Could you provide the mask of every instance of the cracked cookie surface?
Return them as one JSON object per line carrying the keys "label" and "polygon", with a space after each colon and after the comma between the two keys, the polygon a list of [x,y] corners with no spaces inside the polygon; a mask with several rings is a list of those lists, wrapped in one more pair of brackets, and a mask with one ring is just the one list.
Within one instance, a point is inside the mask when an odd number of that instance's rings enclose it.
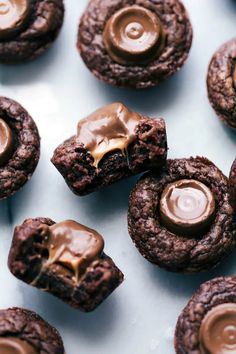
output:
{"label": "cracked cookie surface", "polygon": [[62,0],[30,0],[30,13],[27,21],[23,28],[18,31],[15,35],[5,39],[0,39],[0,62],[5,63],[16,63],[34,59],[47,50],[48,48],[56,38],[62,25],[64,16],[64,6]]}
{"label": "cracked cookie surface", "polygon": [[208,91],[208,96],[211,104],[213,108],[218,116],[225,124],[231,128],[236,129],[236,75],[234,81],[234,74],[236,59],[236,39],[232,39],[220,47],[213,56],[208,69],[207,83]]}
{"label": "cracked cookie surface", "polygon": [[[162,80],[172,75],[180,69],[186,60],[191,46],[192,38],[192,27],[187,13],[181,1],[177,0],[95,0],[91,0],[81,19],[79,28],[77,45],[80,53],[85,63],[95,76],[105,82],[112,85],[122,87],[145,88],[158,85]],[[105,49],[102,35],[107,21],[113,14],[116,10],[133,5],[138,5],[154,12],[161,20],[166,36],[165,43],[161,52],[157,58],[146,65],[134,65],[130,66],[120,65],[113,61]]]}
{"label": "cracked cookie surface", "polygon": [[[228,180],[216,166],[206,158],[196,157],[198,158],[168,160],[165,168],[158,173],[152,172],[145,175],[138,182],[131,193],[129,199],[128,222],[129,233],[133,241],[141,254],[149,261],[169,271],[188,273],[194,273],[207,270],[217,265],[225,257],[231,252],[235,245],[235,226],[233,220],[233,210],[229,201],[229,193]],[[206,185],[212,192],[214,196],[216,204],[216,213],[209,230],[202,237],[184,237],[183,235],[172,233],[162,224],[159,211],[160,199],[163,191],[168,184],[183,179],[194,179]]]}
{"label": "cracked cookie surface", "polygon": [[12,131],[13,137],[13,151],[12,155],[6,163],[0,167],[0,199],[6,198],[12,195],[20,189],[31,177],[38,163],[40,152],[40,137],[35,123],[26,110],[17,102],[8,98],[0,97],[0,118],[7,123]]}
{"label": "cracked cookie surface", "polygon": [[192,297],[180,315],[176,326],[175,337],[175,346],[176,354],[202,354],[200,347],[199,333],[202,321],[208,312],[218,305],[229,303],[236,303],[236,277],[227,276],[229,277],[219,277],[202,284],[199,289]]}
{"label": "cracked cookie surface", "polygon": [[33,346],[38,354],[65,354],[63,343],[60,335],[56,329],[50,325],[38,315],[31,311],[25,309],[19,308],[10,308],[6,310],[0,310],[0,338],[5,337],[9,338],[14,337],[26,341],[29,345]]}

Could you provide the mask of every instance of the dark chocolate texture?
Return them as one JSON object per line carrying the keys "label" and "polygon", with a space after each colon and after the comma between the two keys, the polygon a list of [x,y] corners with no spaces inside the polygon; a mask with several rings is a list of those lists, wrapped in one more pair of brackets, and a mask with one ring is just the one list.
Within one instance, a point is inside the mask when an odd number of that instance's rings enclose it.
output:
{"label": "dark chocolate texture", "polygon": [[5,63],[16,63],[34,59],[43,53],[55,40],[63,23],[64,9],[63,0],[9,0],[4,0],[0,13],[0,62]]}
{"label": "dark chocolate texture", "polygon": [[[101,137],[101,130],[95,129],[92,135],[87,129],[89,125],[84,126],[85,119],[81,125],[86,128],[85,130],[78,129],[78,135],[73,136],[62,144],[55,150],[52,158],[52,162],[64,178],[69,187],[75,194],[84,195],[92,192],[102,187],[109,185],[126,177],[154,168],[158,168],[165,164],[167,153],[167,140],[165,127],[165,123],[163,119],[154,119],[131,112],[123,105],[119,103],[107,106],[89,116],[90,122],[92,127],[97,126],[97,122],[96,118],[98,113],[100,118],[107,118],[107,115],[103,113],[108,109],[109,115],[112,119],[108,119],[108,125],[109,129],[102,130],[103,133]],[[91,149],[92,145],[98,147],[99,140],[99,148],[102,147],[102,153],[106,152],[104,156],[99,149]],[[93,136],[90,143],[87,144],[86,131],[89,137]],[[113,115],[111,115],[110,108],[113,107]],[[115,118],[119,123],[113,124]],[[115,126],[114,133],[110,133]],[[80,133],[84,133],[82,134],[80,140]],[[98,154],[94,154],[97,150]],[[117,135],[117,128],[119,132]]]}
{"label": "dark chocolate texture", "polygon": [[236,52],[236,39],[233,39],[228,42],[222,45],[216,52],[213,56],[209,65],[208,72],[207,80],[208,92],[208,96],[211,104],[217,115],[227,126],[231,128],[236,129],[236,97],[235,74]]}
{"label": "dark chocolate texture", "polygon": [[234,210],[236,214],[236,159],[235,159],[232,165],[229,178],[230,190],[230,197],[231,203],[234,209]]}
{"label": "dark chocolate texture", "polygon": [[[202,284],[199,289],[192,297],[180,315],[176,326],[175,337],[175,348],[176,354],[206,354],[210,353],[219,354],[227,352],[228,353],[235,353],[235,349],[232,351],[226,349],[235,347],[235,332],[236,323],[235,318],[236,296],[236,277],[227,276],[229,277],[219,277]],[[208,347],[210,346],[213,350],[212,352],[204,351],[205,347],[202,347],[202,337],[201,330],[204,323],[208,326],[208,335],[206,334],[204,339],[208,341]],[[224,321],[220,324],[215,322],[215,326],[212,326],[213,323],[209,321],[209,317],[212,313],[213,310],[215,314],[213,320]],[[217,347],[221,349],[221,351],[217,351]],[[230,312],[232,316],[227,316]]]}
{"label": "dark chocolate texture", "polygon": [[[6,144],[6,135],[11,140],[10,135],[12,134],[12,141],[9,148],[9,140],[8,143],[8,147],[4,156],[2,163],[0,163],[0,199],[6,198],[12,195],[22,187],[31,177],[38,163],[40,152],[40,139],[37,128],[34,121],[25,109],[17,102],[5,97],[0,97],[0,118],[4,121],[5,131],[2,136],[2,128],[0,122],[0,146],[4,140]],[[9,132],[7,127],[9,127],[11,133]],[[2,157],[1,151],[0,156]]]}
{"label": "dark chocolate texture", "polygon": [[116,266],[110,257],[103,252],[93,259],[90,258],[90,262],[84,268],[79,270],[83,270],[76,279],[74,270],[60,262],[48,262],[49,253],[48,246],[48,234],[45,230],[45,225],[49,227],[56,226],[52,220],[43,218],[28,219],[21,225],[16,227],[10,252],[8,262],[9,268],[14,275],[21,280],[40,289],[48,292],[64,301],[73,307],[87,312],[93,310],[123,282],[123,274]]}
{"label": "dark chocolate texture", "polygon": [[[169,160],[165,168],[158,173],[154,171],[143,176],[131,193],[129,200],[128,223],[130,235],[136,246],[142,255],[151,262],[170,271],[188,273],[194,273],[210,269],[222,261],[233,249],[235,245],[235,236],[236,231],[232,208],[229,201],[230,197],[229,192],[228,180],[218,168],[206,158],[198,157],[196,158]],[[176,234],[170,231],[162,224],[159,210],[160,206],[160,199],[163,192],[167,185],[182,179],[187,179],[196,180],[202,183],[210,189],[214,197],[216,205],[215,216],[208,230],[200,238],[198,234],[191,237],[187,237],[182,234]]]}
{"label": "dark chocolate texture", "polygon": [[[6,349],[6,339],[8,339],[8,350],[10,344],[9,342],[15,339],[19,343],[15,343],[18,349],[18,350],[9,353],[20,354],[65,354],[63,343],[59,333],[55,328],[51,326],[37,314],[28,310],[20,308],[12,308],[5,310],[0,310],[0,354],[7,354],[7,351],[2,352],[3,348]],[[24,343],[23,349],[26,351],[19,351],[23,344]],[[2,345],[5,341],[5,347]]]}
{"label": "dark chocolate texture", "polygon": [[[153,0],[91,0],[88,5],[80,21],[78,36],[77,46],[81,56],[87,66],[94,75],[99,79],[109,84],[120,87],[145,88],[158,85],[162,80],[167,78],[177,72],[185,62],[188,56],[192,40],[192,27],[187,13],[181,1],[179,0],[161,0],[157,2]],[[104,36],[108,38],[105,32],[107,23],[116,12],[129,7],[136,6],[143,7],[146,11],[151,11],[160,24],[163,31],[164,41],[163,36],[155,37],[153,44],[157,51],[148,49],[149,58],[144,55],[139,57],[140,62],[132,65],[133,56],[128,55],[127,49],[125,64],[118,64],[117,59],[117,54],[120,60],[124,60],[124,50],[116,52],[113,44],[112,50],[113,56],[109,55],[109,51],[107,47],[112,45],[111,40],[104,43]],[[143,27],[138,16],[136,25],[132,27],[131,36],[140,36]],[[133,15],[130,20],[134,21]],[[159,43],[160,37],[163,42]],[[94,16],[94,14],[99,14],[99,16]]]}

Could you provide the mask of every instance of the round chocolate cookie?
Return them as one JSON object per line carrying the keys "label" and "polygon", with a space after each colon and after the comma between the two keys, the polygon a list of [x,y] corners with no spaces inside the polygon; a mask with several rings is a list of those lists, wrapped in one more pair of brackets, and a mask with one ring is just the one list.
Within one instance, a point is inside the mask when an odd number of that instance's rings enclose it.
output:
{"label": "round chocolate cookie", "polygon": [[20,189],[30,178],[36,167],[39,159],[40,151],[40,139],[37,128],[34,121],[25,109],[17,102],[5,97],[0,97],[0,200],[10,196]]}
{"label": "round chocolate cookie", "polygon": [[236,39],[233,39],[228,42],[222,45],[213,56],[208,69],[207,85],[208,87],[208,96],[211,104],[216,113],[221,120],[227,125],[231,128],[236,129],[236,71],[235,67],[236,61]]}
{"label": "round chocolate cookie", "polygon": [[65,354],[64,346],[60,335],[56,329],[50,325],[37,314],[28,310],[20,308],[12,308],[5,310],[0,310],[0,353],[9,354]]}
{"label": "round chocolate cookie", "polygon": [[0,62],[5,63],[14,63],[34,59],[43,53],[52,43],[56,38],[63,23],[64,9],[63,0],[0,0]]}
{"label": "round chocolate cookie", "polygon": [[229,353],[236,354],[236,277],[229,276],[216,278],[201,285],[200,289],[193,295],[189,302],[180,315],[177,324],[175,334],[175,349],[177,354],[206,354],[210,353],[218,354]]}
{"label": "round chocolate cookie", "polygon": [[129,199],[128,226],[130,235],[141,254],[149,261],[169,271],[188,273],[200,272],[216,266],[233,248],[235,244],[235,227],[233,219],[233,211],[229,201],[230,197],[229,192],[228,180],[216,166],[206,158],[196,157],[197,158],[169,160],[165,168],[160,172],[151,172],[145,175],[139,180],[131,194]]}
{"label": "round chocolate cookie", "polygon": [[120,87],[145,88],[158,85],[160,81],[172,75],[179,70],[187,59],[192,40],[192,27],[186,10],[180,0],[143,0],[91,0],[80,21],[77,46],[82,58],[87,66],[96,77],[109,84]]}
{"label": "round chocolate cookie", "polygon": [[235,159],[231,168],[229,180],[230,184],[230,189],[231,203],[233,206],[236,213],[236,159]]}

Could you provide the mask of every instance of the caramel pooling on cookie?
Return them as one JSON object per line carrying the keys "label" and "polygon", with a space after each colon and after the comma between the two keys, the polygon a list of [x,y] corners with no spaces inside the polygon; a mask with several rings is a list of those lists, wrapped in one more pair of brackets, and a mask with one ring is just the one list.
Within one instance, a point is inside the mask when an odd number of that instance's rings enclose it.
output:
{"label": "caramel pooling on cookie", "polygon": [[193,180],[183,180],[182,179],[168,185],[163,192],[160,201],[160,212],[161,220],[165,227],[172,232],[180,235],[197,237],[202,235],[210,226],[214,216],[216,207],[214,197],[209,188],[199,181]]}
{"label": "caramel pooling on cookie", "polygon": [[47,245],[49,253],[48,260],[46,264],[47,266],[55,263],[58,263],[73,271],[77,280],[81,274],[83,269],[89,265],[94,260],[103,253],[104,241],[101,235],[94,230],[71,220],[67,220],[45,228],[44,233],[48,236]]}
{"label": "caramel pooling on cookie", "polygon": [[81,120],[78,124],[77,129],[77,136],[78,142],[83,144],[93,157],[94,161],[94,166],[97,167],[102,158],[108,153],[119,149],[124,155],[127,151],[128,147],[135,139],[136,128],[141,118],[139,114],[129,111],[127,107],[120,103],[113,103],[98,110],[86,118]]}
{"label": "caramel pooling on cookie", "polygon": [[31,345],[26,341],[15,337],[7,336],[9,337],[0,337],[0,354],[39,354],[39,352]]}
{"label": "caramel pooling on cookie", "polygon": [[8,39],[13,34],[22,28],[28,18],[30,11],[30,0],[0,0],[0,40],[3,39]]}
{"label": "caramel pooling on cookie", "polygon": [[199,337],[200,342],[201,350],[204,354],[236,354],[236,303],[226,303],[217,306],[210,310],[206,315],[203,320],[200,328]]}
{"label": "caramel pooling on cookie", "polygon": [[4,165],[9,159],[11,157],[13,149],[13,137],[12,132],[10,128],[6,122],[2,119],[0,117],[0,166]]}
{"label": "caramel pooling on cookie", "polygon": [[151,61],[157,57],[161,49],[164,42],[164,34],[161,22],[157,15],[153,12],[144,7],[134,5],[125,7],[115,12],[107,22],[103,34],[103,39],[105,47],[110,57],[116,62],[122,65],[128,65],[146,63]]}

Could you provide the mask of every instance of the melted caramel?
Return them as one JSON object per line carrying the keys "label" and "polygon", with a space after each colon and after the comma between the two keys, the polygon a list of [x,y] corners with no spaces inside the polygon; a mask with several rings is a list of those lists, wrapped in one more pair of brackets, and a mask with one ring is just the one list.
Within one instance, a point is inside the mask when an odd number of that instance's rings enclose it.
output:
{"label": "melted caramel", "polygon": [[94,166],[97,168],[100,161],[106,154],[115,150],[121,150],[123,154],[125,154],[129,145],[135,140],[135,136],[136,128],[141,118],[139,114],[129,111],[126,106],[120,103],[113,103],[98,110],[86,118],[81,120],[78,124],[77,131],[77,138],[79,142],[83,144],[93,157],[94,161]]}

